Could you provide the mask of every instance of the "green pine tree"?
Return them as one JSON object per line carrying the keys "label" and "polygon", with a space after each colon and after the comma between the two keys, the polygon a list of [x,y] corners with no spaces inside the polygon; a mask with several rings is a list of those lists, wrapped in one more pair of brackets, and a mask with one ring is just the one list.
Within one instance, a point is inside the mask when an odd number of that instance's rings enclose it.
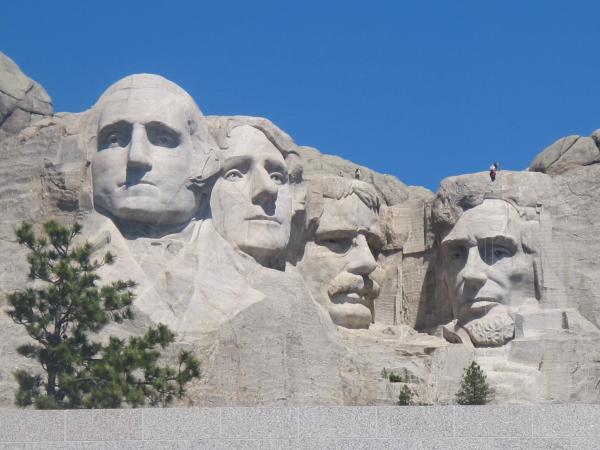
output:
{"label": "green pine tree", "polygon": [[405,384],[402,388],[399,395],[399,400],[398,404],[402,406],[409,406],[414,404],[413,401],[414,393],[411,388],[410,388]]}
{"label": "green pine tree", "polygon": [[460,388],[456,395],[456,402],[461,405],[483,405],[488,403],[490,399],[490,390],[487,382],[485,373],[477,363],[474,360],[466,369],[462,380]]}
{"label": "green pine tree", "polygon": [[89,243],[73,246],[73,239],[82,231],[78,223],[65,228],[52,220],[44,225],[45,236],[37,238],[30,224],[24,223],[16,230],[17,241],[28,248],[29,278],[35,282],[34,286],[8,295],[9,308],[7,313],[15,323],[23,326],[33,341],[16,348],[21,355],[39,362],[41,370],[34,374],[18,369],[14,374],[19,386],[15,401],[21,407],[32,405],[41,409],[84,408],[117,408],[126,404],[134,407],[142,405],[164,406],[183,396],[186,383],[200,376],[199,362],[191,352],[181,351],[178,355],[178,364],[175,368],[157,364],[162,352],[174,339],[174,334],[163,324],[148,329],[144,335],[124,341],[111,336],[107,345],[91,341],[87,334],[100,332],[109,322],[120,322],[133,317],[131,310],[134,282],[120,280],[104,286],[97,286],[99,276],[95,273],[103,264],[113,264],[114,257],[107,251],[102,261],[91,261],[92,248]]}

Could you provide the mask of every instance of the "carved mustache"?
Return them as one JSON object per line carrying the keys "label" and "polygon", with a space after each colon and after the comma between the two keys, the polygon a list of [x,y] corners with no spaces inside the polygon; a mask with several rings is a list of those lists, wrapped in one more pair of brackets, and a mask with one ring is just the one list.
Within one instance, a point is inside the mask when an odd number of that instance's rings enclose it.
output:
{"label": "carved mustache", "polygon": [[367,276],[358,275],[347,272],[342,272],[335,277],[329,284],[328,289],[328,294],[330,298],[337,294],[346,293],[356,293],[367,298],[375,298],[379,294],[380,288],[379,284]]}

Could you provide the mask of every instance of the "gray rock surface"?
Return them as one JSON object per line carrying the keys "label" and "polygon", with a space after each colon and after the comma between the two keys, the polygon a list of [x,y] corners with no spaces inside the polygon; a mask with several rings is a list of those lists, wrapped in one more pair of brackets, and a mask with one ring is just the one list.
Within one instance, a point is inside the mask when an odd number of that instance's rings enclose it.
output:
{"label": "gray rock surface", "polygon": [[24,75],[16,64],[8,57],[0,53],[0,141],[19,132],[31,124],[45,116],[52,115],[52,101],[44,89],[36,82]]}
{"label": "gray rock surface", "polygon": [[[437,194],[309,147],[297,146],[288,135],[266,119],[241,116],[205,116],[195,112],[198,124],[172,134],[169,130],[188,126],[176,119],[187,101],[169,103],[169,108],[134,108],[130,99],[120,99],[106,124],[101,125],[98,107],[78,114],[52,114],[51,103],[43,88],[25,76],[10,59],[0,56],[0,102],[2,118],[0,129],[0,210],[0,309],[6,309],[6,294],[27,285],[26,252],[15,243],[14,228],[25,219],[37,226],[51,218],[67,223],[77,220],[84,224],[84,237],[100,251],[111,249],[118,257],[116,265],[101,269],[102,282],[131,277],[138,282],[135,321],[110,328],[104,332],[124,337],[140,333],[151,323],[164,322],[178,333],[177,347],[193,349],[203,362],[203,378],[194,382],[181,405],[395,405],[401,386],[407,383],[424,403],[451,403],[465,367],[474,357],[487,372],[498,403],[600,402],[596,383],[600,371],[597,345],[600,339],[600,168],[596,132],[589,138],[573,136],[558,141],[536,157],[529,172],[500,172],[493,184],[486,172],[444,179]],[[513,273],[505,287],[506,299],[524,286],[534,307],[509,310],[510,321],[495,347],[464,339],[465,318],[453,311],[447,273],[443,276],[448,255],[442,241],[449,236],[460,237],[459,230],[471,230],[473,243],[506,215],[509,223],[528,223],[519,243],[528,277]],[[134,196],[151,174],[161,173],[168,150],[195,136],[201,140],[193,155],[204,155],[212,166],[205,171],[189,163],[180,166],[176,195],[193,193],[198,210],[176,226],[140,226],[137,219],[157,204],[149,197],[136,205],[144,211],[108,212],[95,203],[99,189],[92,180],[94,162],[116,156],[98,153],[115,150],[123,155],[104,166],[106,174],[123,174],[125,190]],[[15,367],[34,368],[14,350],[28,338],[4,313],[0,318],[0,406],[11,406],[16,386],[11,373]],[[366,320],[333,320],[329,302],[367,306]],[[309,202],[330,189],[344,195],[323,195],[324,213],[310,213]],[[346,273],[358,275],[354,291],[339,297],[335,289],[351,278]],[[401,375],[403,383],[392,383],[380,376],[383,368]],[[112,139],[112,125],[127,121],[126,134]],[[302,261],[307,241],[316,248],[310,261]],[[139,117],[150,112],[164,115],[151,121],[156,130]],[[168,91],[180,93],[180,88],[162,79],[158,84]],[[174,188],[165,173],[152,183]],[[328,225],[309,238],[309,224]],[[144,75],[125,78],[126,82],[158,79]],[[346,195],[347,184],[358,186],[358,194]],[[351,232],[348,249],[337,241]],[[354,183],[356,167],[360,167],[360,182]],[[355,219],[350,230],[342,219]],[[479,299],[490,303],[491,294]]]}
{"label": "gray rock surface", "polygon": [[[596,145],[600,133],[597,129],[590,137],[572,137],[561,139],[547,148],[535,158],[530,170],[538,170],[548,173],[552,178],[555,189],[556,201],[552,210],[553,222],[553,241],[559,252],[554,262],[565,290],[564,296],[587,319],[596,325],[600,325],[600,254],[600,186],[598,182],[600,174],[600,159]],[[557,148],[567,147],[564,142],[576,141],[566,151],[558,152]],[[538,161],[548,161],[547,165],[538,165]]]}
{"label": "gray rock surface", "polygon": [[364,166],[360,166],[352,162],[337,156],[325,154],[314,148],[305,146],[299,146],[298,151],[301,157],[304,170],[305,179],[309,181],[314,177],[320,175],[339,175],[350,178],[354,178],[356,167],[361,170],[361,180],[368,182],[373,185],[381,197],[384,204],[390,206],[402,204],[409,200],[421,200],[426,201],[432,199],[434,194],[426,188],[418,186],[407,186],[394,176],[378,173]]}
{"label": "gray rock surface", "polygon": [[541,172],[553,175],[560,174],[572,169],[599,163],[600,161],[600,151],[597,145],[600,129],[589,137],[583,137],[575,135],[570,136],[559,139],[544,150],[535,158],[530,167],[531,171]]}

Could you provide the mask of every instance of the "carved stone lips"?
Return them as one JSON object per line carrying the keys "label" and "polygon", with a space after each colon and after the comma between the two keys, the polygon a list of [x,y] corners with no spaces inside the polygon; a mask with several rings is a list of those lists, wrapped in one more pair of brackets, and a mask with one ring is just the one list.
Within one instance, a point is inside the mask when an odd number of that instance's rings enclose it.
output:
{"label": "carved stone lips", "polygon": [[126,182],[118,183],[117,187],[125,189],[127,189],[135,186],[142,185],[157,186],[153,183],[145,180],[141,180],[135,183],[130,183]]}
{"label": "carved stone lips", "polygon": [[363,296],[356,292],[350,292],[346,291],[348,292],[343,292],[333,295],[331,299],[332,303],[341,304],[346,303],[350,303],[359,304],[367,306],[368,300]]}
{"label": "carved stone lips", "polygon": [[497,300],[490,298],[476,298],[469,306],[471,312],[481,313],[485,313],[490,310],[494,307],[500,304]]}
{"label": "carved stone lips", "polygon": [[273,222],[278,224],[282,223],[279,220],[272,216],[262,215],[258,214],[260,215],[255,215],[247,218],[246,220],[253,221],[264,221]]}

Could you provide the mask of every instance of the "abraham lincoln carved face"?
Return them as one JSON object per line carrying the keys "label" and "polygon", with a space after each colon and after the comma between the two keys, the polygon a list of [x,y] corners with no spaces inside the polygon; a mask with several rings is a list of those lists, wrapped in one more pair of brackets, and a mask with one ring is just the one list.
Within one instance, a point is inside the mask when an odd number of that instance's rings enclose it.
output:
{"label": "abraham lincoln carved face", "polygon": [[458,320],[458,325],[465,329],[475,345],[484,346],[502,345],[514,337],[514,324],[511,314],[526,305],[537,304],[532,252],[524,246],[522,238],[525,226],[525,222],[514,205],[501,199],[486,199],[479,205],[464,212],[460,217],[453,228],[442,240],[443,274],[452,308],[454,318]]}

